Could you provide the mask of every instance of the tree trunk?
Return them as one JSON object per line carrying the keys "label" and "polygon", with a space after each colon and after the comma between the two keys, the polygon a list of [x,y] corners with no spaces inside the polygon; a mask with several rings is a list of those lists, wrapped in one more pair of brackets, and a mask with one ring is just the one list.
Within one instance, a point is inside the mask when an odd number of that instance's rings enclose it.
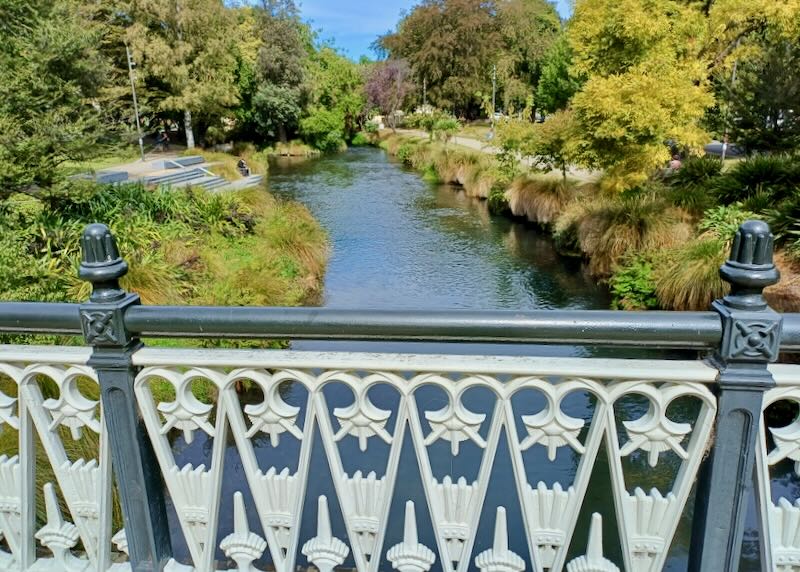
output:
{"label": "tree trunk", "polygon": [[192,116],[190,110],[186,109],[184,112],[184,122],[187,148],[191,149],[195,147],[195,142],[192,124]]}
{"label": "tree trunk", "polygon": [[287,143],[287,135],[285,125],[284,123],[280,123],[278,126],[278,133],[279,141],[284,144]]}

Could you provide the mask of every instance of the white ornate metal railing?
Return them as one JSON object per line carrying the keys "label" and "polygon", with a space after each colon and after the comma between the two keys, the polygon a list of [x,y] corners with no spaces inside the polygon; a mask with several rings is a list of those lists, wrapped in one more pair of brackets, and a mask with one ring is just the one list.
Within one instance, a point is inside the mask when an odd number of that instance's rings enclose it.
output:
{"label": "white ornate metal railing", "polygon": [[[565,566],[568,571],[618,570],[597,546],[603,519],[617,520],[625,570],[661,571],[709,441],[717,402],[708,387],[718,370],[699,361],[317,353],[278,351],[141,349],[132,356],[141,369],[135,383],[137,401],[190,556],[186,563],[199,571],[217,570],[220,551],[243,571],[253,570],[252,562],[283,572],[311,563],[324,572],[346,562],[362,571],[378,571],[386,559],[400,572],[427,570],[434,564],[448,572],[533,569],[539,571],[564,569],[570,543],[601,448],[606,450],[615,515],[599,514],[594,518],[593,544]],[[5,570],[113,570],[126,564],[112,564],[112,534],[119,551],[125,549],[124,533],[111,529],[110,466],[99,401],[85,396],[96,379],[84,348],[0,346],[0,371],[17,385],[17,397],[0,395],[0,418],[8,428],[19,430],[19,453],[0,462],[0,528],[7,544],[0,561]],[[505,506],[484,506],[494,464],[499,463],[500,439],[506,439],[522,519],[527,550],[514,553],[508,547]],[[235,449],[245,477],[233,496],[234,530],[220,537],[224,469]],[[418,466],[426,507],[420,507],[398,495],[397,479],[406,446]],[[312,448],[324,449],[336,499],[308,498]],[[66,441],[81,438],[83,431],[99,435],[97,459],[68,459]],[[35,431],[56,478],[39,491],[35,485]],[[557,463],[560,451],[567,451],[573,477],[549,483],[540,478],[546,463]],[[405,507],[405,537],[399,544],[385,546],[392,505]],[[481,515],[488,510],[497,517],[494,545],[476,543]],[[420,544],[414,515],[422,510],[430,515],[434,543]],[[180,462],[175,440],[187,448],[203,436],[203,457],[195,462]],[[659,469],[671,457],[667,485],[647,487],[648,473],[631,467]],[[442,458],[474,460],[473,479],[456,470],[442,472]],[[339,508],[345,534],[339,539],[331,534],[329,501]],[[259,388],[260,402],[242,405],[237,389],[244,385]],[[34,499],[43,495],[47,505],[47,520],[35,530]],[[319,521],[313,537],[303,537],[302,515],[316,515]],[[287,441],[296,441],[294,460],[271,454]],[[479,411],[466,404],[465,396],[476,389],[484,391]],[[153,384],[170,387],[171,401],[154,400]],[[44,400],[41,385],[47,379],[58,387],[58,396]],[[198,382],[217,397],[206,403],[195,397]],[[426,401],[418,397],[425,387],[437,391],[441,399]],[[258,520],[248,519],[243,498],[252,499]],[[331,391],[350,403],[336,408],[327,402]],[[298,405],[288,404],[281,392],[303,394]],[[577,396],[585,409],[581,416],[566,402]],[[59,511],[56,490],[70,513]],[[688,413],[670,409],[680,401]],[[35,548],[36,539],[49,555]]]}
{"label": "white ornate metal railing", "polygon": [[[769,309],[762,291],[780,278],[772,260],[772,236],[764,222],[749,221],[740,226],[721,274],[732,290],[706,313],[538,312],[398,312],[257,308],[147,307],[118,283],[127,270],[108,227],[94,223],[84,230],[80,276],[93,284],[89,302],[80,305],[0,302],[0,333],[80,335],[90,348],[0,345],[0,570],[93,572],[265,571],[292,572],[298,568],[455,572],[561,572],[657,572],[682,559],[692,572],[727,572],[738,568],[754,466],[762,570],[800,572],[800,365],[774,365],[781,350],[800,350],[800,315],[780,315]],[[141,337],[328,339],[641,345],[704,351],[704,361],[305,352],[145,348]]]}
{"label": "white ornate metal railing", "polygon": [[[759,452],[756,460],[758,498],[764,542],[765,569],[783,572],[797,572],[800,568],[800,491],[795,484],[800,476],[800,415],[796,412],[800,402],[800,366],[788,365],[772,365],[771,370],[777,386],[765,393],[763,403],[765,418],[759,430]],[[782,406],[790,411],[794,418],[789,424],[776,427],[771,424],[767,410],[776,406]]]}

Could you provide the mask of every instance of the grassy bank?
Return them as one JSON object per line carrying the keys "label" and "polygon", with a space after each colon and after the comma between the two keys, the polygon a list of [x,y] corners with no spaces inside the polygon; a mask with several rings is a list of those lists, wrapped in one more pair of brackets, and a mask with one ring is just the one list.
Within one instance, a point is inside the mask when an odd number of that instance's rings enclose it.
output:
{"label": "grassy bank", "polygon": [[583,257],[592,275],[610,285],[616,309],[706,310],[712,300],[725,294],[728,286],[719,278],[718,269],[725,260],[737,225],[749,218],[765,218],[775,230],[778,249],[776,261],[783,276],[780,284],[767,290],[767,296],[774,308],[784,311],[800,311],[800,207],[795,190],[800,186],[800,160],[796,157],[757,157],[739,162],[723,172],[721,163],[715,159],[701,158],[689,160],[680,171],[654,178],[638,188],[622,193],[604,190],[602,182],[585,182],[526,169],[498,157],[463,148],[404,135],[384,134],[379,146],[408,165],[420,171],[429,180],[460,186],[467,195],[488,200],[490,210],[531,222],[551,234],[563,255]]}
{"label": "grassy bank", "polygon": [[[80,255],[80,235],[85,224],[97,221],[108,224],[117,238],[121,253],[131,268],[122,282],[124,287],[139,294],[145,304],[259,305],[288,306],[315,303],[320,292],[328,253],[327,236],[302,204],[278,200],[261,188],[234,193],[212,193],[199,189],[148,189],[141,185],[101,186],[84,181],[75,181],[63,195],[44,197],[16,193],[0,202],[0,299],[13,300],[84,302],[91,288],[77,277]],[[62,439],[71,460],[97,458],[98,437],[86,429],[77,441],[62,430]],[[53,472],[37,438],[37,491],[47,482],[56,482]],[[17,455],[18,432],[7,427],[0,434],[0,455]],[[168,382],[154,381],[151,386],[157,401],[174,400],[174,390]],[[199,399],[207,403],[214,399],[214,389],[210,384],[195,383],[192,388]],[[82,394],[91,399],[99,399],[97,385],[87,379],[78,381]],[[58,389],[50,380],[38,380],[45,398],[58,396]],[[16,397],[16,384],[8,378],[0,378],[0,392]],[[45,520],[42,494],[38,496],[37,515],[40,525]],[[71,343],[80,341],[41,336],[37,342]],[[31,338],[5,336],[3,342],[30,342]],[[115,531],[121,527],[118,506],[115,506]]]}

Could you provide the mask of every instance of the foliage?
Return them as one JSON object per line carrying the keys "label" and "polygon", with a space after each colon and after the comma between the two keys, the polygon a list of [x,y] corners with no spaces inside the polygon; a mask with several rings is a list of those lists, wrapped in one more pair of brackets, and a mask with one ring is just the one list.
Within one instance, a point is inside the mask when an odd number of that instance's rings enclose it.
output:
{"label": "foliage", "polygon": [[446,144],[452,136],[456,134],[460,130],[461,126],[460,122],[454,117],[444,114],[438,117],[432,127],[432,133]]}
{"label": "foliage", "polygon": [[487,206],[490,213],[497,215],[504,215],[510,213],[509,205],[506,196],[506,192],[503,188],[495,186],[490,191],[487,201]]}
{"label": "foliage", "polygon": [[718,240],[728,242],[732,240],[740,225],[747,220],[761,217],[743,208],[741,203],[735,203],[727,206],[722,205],[712,208],[706,211],[703,218],[698,225],[699,229],[708,233]]}
{"label": "foliage", "polygon": [[722,172],[722,161],[715,157],[702,156],[688,158],[683,164],[681,168],[673,172],[667,179],[670,189],[670,201],[676,206],[681,207],[694,214],[699,214],[711,206],[714,198],[712,189],[713,185]]}
{"label": "foliage", "polygon": [[232,13],[216,0],[193,0],[190,8],[172,0],[119,0],[118,8],[127,21],[124,32],[125,39],[130,46],[142,78],[150,85],[159,89],[149,89],[151,102],[160,111],[183,112],[188,147],[192,147],[194,142],[192,115],[197,115],[209,122],[218,118],[238,102],[238,92],[234,81],[237,62],[235,55],[236,37],[229,31],[236,26]]}
{"label": "foliage", "polygon": [[726,107],[726,114],[730,119],[732,140],[749,151],[783,151],[796,148],[800,142],[800,78],[797,71],[800,66],[800,49],[796,39],[777,38],[764,41],[764,49],[740,62],[737,66],[735,81],[724,74],[719,91],[721,101]]}
{"label": "foliage", "polygon": [[795,157],[787,155],[755,155],[738,162],[721,177],[715,180],[714,190],[719,201],[726,204],[740,201],[744,201],[763,194],[773,201],[778,201],[792,195],[800,184],[800,163]]}
{"label": "foliage", "polygon": [[371,144],[371,140],[369,135],[363,132],[359,132],[353,137],[351,141],[351,145],[356,146],[366,146]]}
{"label": "foliage", "polygon": [[570,68],[572,64],[572,54],[566,34],[562,34],[553,44],[544,57],[541,73],[536,92],[535,103],[544,113],[552,113],[566,108],[572,97],[581,86],[582,82],[571,74]]}
{"label": "foliage", "polygon": [[586,205],[584,215],[577,220],[577,238],[581,251],[590,259],[589,268],[595,276],[608,276],[614,267],[629,253],[654,251],[674,246],[684,242],[689,238],[691,230],[682,212],[668,206],[662,198],[653,193],[642,191],[625,193],[621,196],[608,198],[600,197]]}
{"label": "foliage", "polygon": [[428,100],[437,107],[454,110],[458,114],[474,116],[479,109],[479,99],[476,94],[491,90],[491,66],[502,45],[502,39],[495,15],[495,3],[482,0],[424,0],[402,18],[395,32],[379,38],[378,45],[393,58],[406,60],[413,71],[417,85],[426,85]]}
{"label": "foliage", "polygon": [[[308,142],[323,151],[332,151],[340,148],[360,130],[366,102],[363,91],[363,73],[360,67],[330,47],[323,47],[311,56],[308,66],[309,102],[304,116],[301,120],[300,127],[301,134],[309,138]],[[326,128],[328,133],[323,133]]]}
{"label": "foliage", "polygon": [[343,115],[336,110],[331,110],[321,107],[313,107],[307,111],[307,115],[300,121],[300,131],[306,141],[322,152],[334,152],[342,150],[345,146],[344,119]]}
{"label": "foliage", "polygon": [[365,82],[364,89],[368,105],[378,110],[386,117],[391,128],[396,130],[397,113],[402,107],[405,101],[415,87],[411,78],[411,71],[407,63],[402,60],[388,60],[374,65],[369,72]]}
{"label": "foliage", "polygon": [[561,22],[553,4],[545,0],[507,0],[497,3],[496,18],[503,44],[503,48],[498,57],[497,68],[498,88],[501,94],[504,110],[522,109],[540,81],[547,55],[561,30]]}
{"label": "foliage", "polygon": [[419,112],[408,116],[404,122],[410,127],[423,129],[428,134],[431,141],[435,138],[444,140],[445,142],[461,128],[460,122],[448,112],[435,109],[427,111]]}
{"label": "foliage", "polygon": [[613,298],[612,305],[613,309],[633,311],[658,309],[659,303],[656,294],[656,284],[653,274],[653,264],[645,256],[637,255],[632,257],[615,270],[609,281],[609,285]]}
{"label": "foliage", "polygon": [[517,119],[505,119],[498,124],[497,135],[500,146],[507,155],[517,156],[528,158],[536,168],[545,172],[556,169],[561,172],[562,178],[566,180],[568,167],[576,160],[578,153],[576,142],[578,126],[572,111],[558,111],[552,115],[543,123],[533,123]]}
{"label": "foliage", "polygon": [[543,225],[547,225],[553,222],[564,209],[568,203],[574,199],[577,193],[577,185],[573,182],[558,178],[538,176],[521,176],[514,180],[505,194],[511,212],[516,216],[523,216],[533,222]]}
{"label": "foliage", "polygon": [[[145,303],[222,303],[223,293],[237,304],[245,305],[269,301],[270,305],[295,305],[312,293],[317,285],[325,258],[325,238],[307,213],[295,210],[292,217],[283,214],[286,209],[262,190],[257,195],[214,193],[193,189],[149,189],[137,184],[118,186],[95,186],[87,196],[61,202],[57,211],[35,198],[17,193],[0,203],[0,227],[3,231],[0,241],[0,297],[6,300],[81,301],[89,296],[87,283],[78,280],[76,271],[80,256],[79,241],[83,225],[96,221],[104,221],[112,228],[131,270],[123,285],[140,294]],[[278,222],[299,235],[306,235],[311,255],[287,252],[271,233]],[[259,262],[263,280],[226,279],[252,260]],[[297,276],[282,276],[282,267],[289,262],[298,268]],[[225,260],[225,265],[213,266],[215,256]]]}
{"label": "foliage", "polygon": [[578,3],[569,30],[569,38],[573,53],[573,73],[587,78],[583,88],[573,97],[572,106],[581,129],[580,145],[582,161],[588,166],[607,170],[607,186],[620,190],[638,186],[670,158],[666,141],[672,141],[681,146],[695,147],[705,143],[706,137],[699,124],[712,100],[707,84],[706,68],[698,57],[698,50],[704,36],[703,14],[696,5],[675,0],[656,1],[624,0],[585,0]]}
{"label": "foliage", "polygon": [[63,194],[66,190],[64,175],[59,168],[66,161],[85,161],[96,152],[98,146],[108,135],[114,119],[105,115],[95,104],[101,93],[110,62],[98,49],[103,30],[77,11],[75,3],[70,0],[30,3],[19,0],[11,0],[0,7],[0,19],[3,32],[0,48],[0,199],[16,192],[28,192],[43,196]]}
{"label": "foliage", "polygon": [[726,241],[712,236],[694,239],[676,248],[667,250],[659,260],[654,271],[656,282],[656,293],[660,306],[666,309],[685,311],[696,311],[707,310],[713,300],[720,298],[727,293],[727,285],[719,275],[719,269],[725,261],[727,254]]}
{"label": "foliage", "polygon": [[302,109],[300,104],[301,94],[297,88],[267,82],[263,82],[252,99],[252,117],[257,126],[257,133],[269,140],[279,139],[285,142],[287,132],[296,128]]}

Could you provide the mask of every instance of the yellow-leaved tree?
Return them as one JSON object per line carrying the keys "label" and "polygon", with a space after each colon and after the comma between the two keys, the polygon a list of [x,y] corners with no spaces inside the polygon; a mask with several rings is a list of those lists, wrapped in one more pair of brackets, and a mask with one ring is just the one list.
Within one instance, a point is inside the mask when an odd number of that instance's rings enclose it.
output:
{"label": "yellow-leaved tree", "polygon": [[588,166],[605,170],[604,182],[611,188],[622,190],[640,184],[669,159],[670,146],[698,147],[708,140],[700,124],[706,110],[713,102],[708,80],[708,61],[703,55],[708,27],[706,14],[698,4],[671,0],[578,0],[568,32],[573,54],[573,74],[587,78],[584,86],[573,98],[572,107],[578,127],[580,160]]}

